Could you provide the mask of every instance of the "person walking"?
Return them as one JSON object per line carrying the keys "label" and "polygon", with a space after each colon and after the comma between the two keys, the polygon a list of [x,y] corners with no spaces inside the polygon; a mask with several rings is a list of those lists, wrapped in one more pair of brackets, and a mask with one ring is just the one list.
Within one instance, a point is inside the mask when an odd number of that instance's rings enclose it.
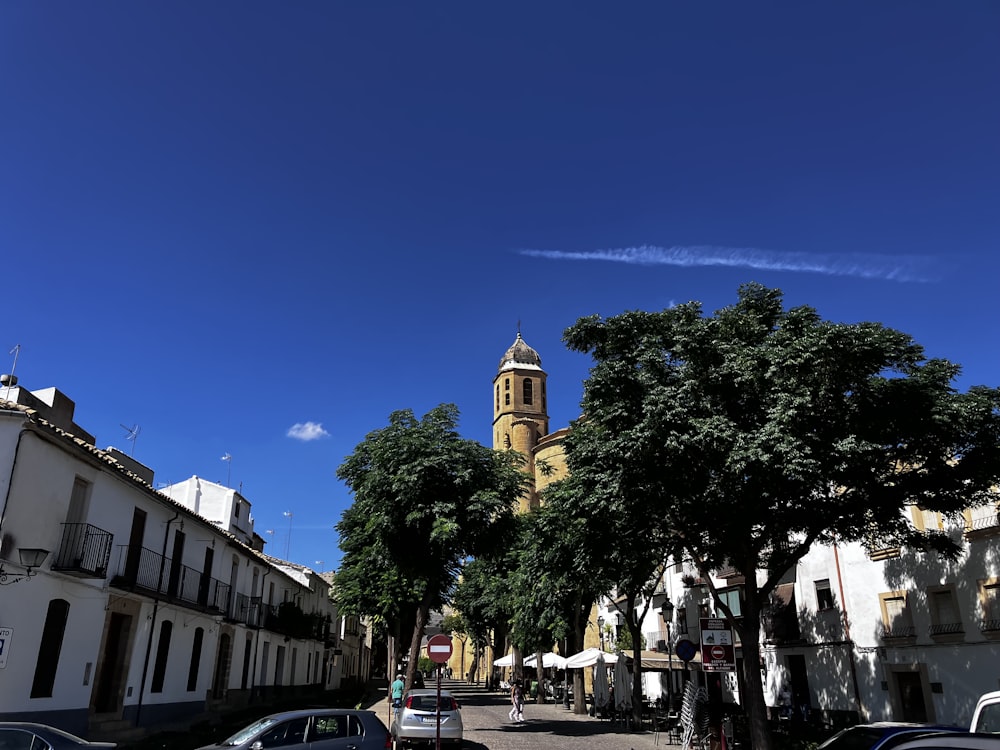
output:
{"label": "person walking", "polygon": [[509,713],[509,718],[519,724],[524,721],[523,713],[524,697],[523,685],[521,679],[516,679],[511,686],[511,699],[512,707]]}
{"label": "person walking", "polygon": [[398,720],[399,714],[402,707],[402,700],[405,688],[402,673],[396,673],[396,679],[390,684],[389,700],[393,709],[394,720]]}

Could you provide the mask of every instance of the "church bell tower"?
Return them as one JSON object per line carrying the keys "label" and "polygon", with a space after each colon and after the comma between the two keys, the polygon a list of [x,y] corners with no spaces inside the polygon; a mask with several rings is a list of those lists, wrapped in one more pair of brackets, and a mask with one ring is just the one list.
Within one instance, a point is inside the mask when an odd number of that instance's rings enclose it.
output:
{"label": "church bell tower", "polygon": [[[515,341],[502,357],[493,383],[494,389],[493,449],[513,449],[523,454],[527,460],[525,470],[531,477],[535,475],[534,450],[540,439],[549,433],[549,420],[547,412],[546,373],[542,370],[540,357],[536,351],[526,344],[518,330]],[[522,499],[522,509],[526,510],[537,506],[536,493],[532,487],[527,497]]]}

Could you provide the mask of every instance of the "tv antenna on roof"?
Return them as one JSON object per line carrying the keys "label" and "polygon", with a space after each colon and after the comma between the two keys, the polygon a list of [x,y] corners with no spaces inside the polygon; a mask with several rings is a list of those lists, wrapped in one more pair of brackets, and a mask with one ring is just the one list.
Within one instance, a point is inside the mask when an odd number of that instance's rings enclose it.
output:
{"label": "tv antenna on roof", "polygon": [[17,359],[21,348],[21,344],[16,344],[9,352],[14,358],[10,374],[5,374],[0,377],[0,385],[6,386],[4,397],[8,399],[10,390],[13,387],[17,385],[17,378],[15,374]]}
{"label": "tv antenna on roof", "polygon": [[130,456],[134,456],[135,443],[140,432],[141,428],[137,423],[130,428],[124,424],[119,424],[126,432],[126,440],[131,442],[132,446],[130,452]]}

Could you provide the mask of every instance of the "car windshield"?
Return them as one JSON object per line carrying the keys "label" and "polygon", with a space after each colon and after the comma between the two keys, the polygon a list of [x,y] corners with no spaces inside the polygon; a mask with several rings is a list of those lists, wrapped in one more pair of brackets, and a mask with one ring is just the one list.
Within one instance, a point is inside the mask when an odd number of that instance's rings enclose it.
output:
{"label": "car windshield", "polygon": [[886,733],[882,730],[868,727],[853,727],[839,733],[822,744],[818,750],[868,750]]}
{"label": "car windshield", "polygon": [[226,746],[234,746],[245,742],[260,732],[276,723],[276,719],[272,717],[265,717],[241,730],[219,744]]}
{"label": "car windshield", "polygon": [[983,733],[1000,733],[1000,703],[990,703],[982,706],[978,717],[977,726],[973,728],[973,731]]}
{"label": "car windshield", "polygon": [[74,744],[83,745],[87,745],[88,741],[63,730],[53,727],[47,727],[47,730],[53,734],[69,741]]}

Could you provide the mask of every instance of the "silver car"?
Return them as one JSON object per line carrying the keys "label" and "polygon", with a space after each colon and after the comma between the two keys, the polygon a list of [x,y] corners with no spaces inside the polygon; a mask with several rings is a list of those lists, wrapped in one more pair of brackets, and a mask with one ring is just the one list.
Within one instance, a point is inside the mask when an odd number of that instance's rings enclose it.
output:
{"label": "silver car", "polygon": [[106,742],[90,742],[59,729],[42,724],[27,722],[0,722],[0,748],[9,748],[13,750],[81,750],[85,748],[114,748],[116,743]]}
{"label": "silver car", "polygon": [[440,713],[437,709],[437,691],[432,689],[413,689],[404,696],[403,705],[396,720],[392,723],[391,732],[398,744],[406,746],[417,744],[435,744],[438,730],[438,720],[440,716],[440,736],[442,744],[461,746],[463,739],[463,722],[458,702],[449,691],[442,690],[440,694]]}
{"label": "silver car", "polygon": [[220,743],[203,747],[198,750],[220,750],[224,748],[235,748],[239,750],[263,750],[280,747],[291,750],[391,750],[393,740],[381,719],[373,711],[345,709],[315,709],[290,711],[270,715],[256,721]]}

